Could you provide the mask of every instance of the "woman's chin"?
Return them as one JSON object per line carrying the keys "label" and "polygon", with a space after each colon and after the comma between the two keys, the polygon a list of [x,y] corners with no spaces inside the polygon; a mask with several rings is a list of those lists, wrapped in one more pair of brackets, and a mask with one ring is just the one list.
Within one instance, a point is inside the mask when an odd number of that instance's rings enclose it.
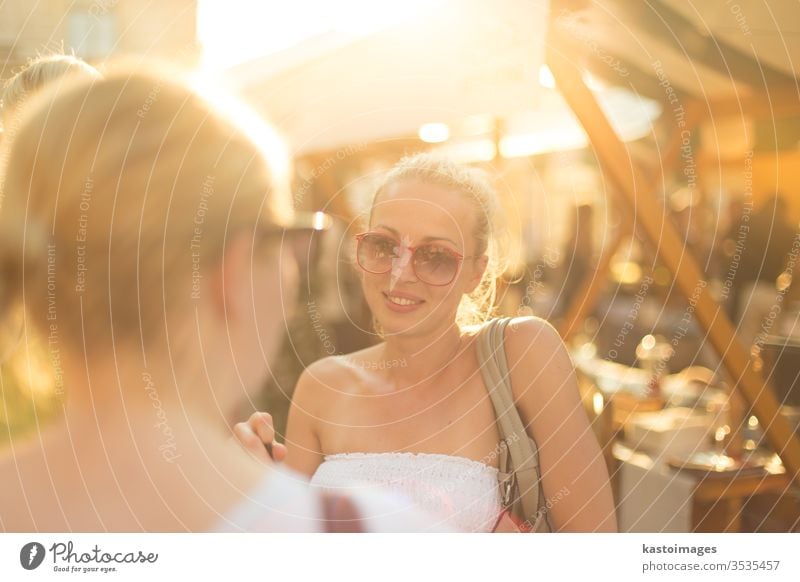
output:
{"label": "woman's chin", "polygon": [[431,318],[439,311],[438,306],[435,311],[427,300],[415,305],[400,305],[390,304],[390,300],[381,293],[374,301],[370,301],[369,305],[380,326],[381,331],[383,336],[393,336],[413,334],[419,334],[430,330]]}
{"label": "woman's chin", "polygon": [[420,311],[412,313],[400,314],[389,312],[381,311],[377,317],[382,333],[383,337],[400,336],[416,336],[429,334],[441,323],[437,317],[434,321],[434,313],[426,309],[424,312]]}
{"label": "woman's chin", "polygon": [[401,335],[414,332],[419,326],[415,318],[402,318],[394,316],[394,313],[387,316],[385,315],[379,318],[382,331],[384,336]]}
{"label": "woman's chin", "polygon": [[417,311],[406,313],[399,313],[384,308],[379,311],[377,317],[384,335],[400,335],[419,331],[420,325],[425,319],[425,315]]}

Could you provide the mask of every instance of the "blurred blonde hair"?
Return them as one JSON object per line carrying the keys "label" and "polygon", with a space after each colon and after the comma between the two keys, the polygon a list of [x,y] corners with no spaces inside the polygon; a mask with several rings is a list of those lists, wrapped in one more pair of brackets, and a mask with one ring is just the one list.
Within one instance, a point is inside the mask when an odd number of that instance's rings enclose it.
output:
{"label": "blurred blonde hair", "polygon": [[488,262],[481,281],[472,292],[462,297],[457,312],[456,321],[461,329],[482,324],[494,315],[497,291],[497,280],[505,271],[507,267],[501,248],[504,243],[500,233],[501,210],[497,193],[488,174],[481,169],[457,163],[449,157],[434,153],[425,152],[404,157],[386,173],[376,189],[369,211],[368,226],[372,221],[372,213],[380,195],[392,184],[407,181],[415,181],[442,186],[460,192],[473,206],[476,220],[473,235],[477,243],[475,255],[487,255]]}
{"label": "blurred blonde hair", "polygon": [[0,104],[4,129],[9,125],[14,112],[21,106],[24,101],[51,82],[69,77],[97,78],[101,75],[96,69],[77,57],[63,54],[51,54],[40,56],[31,60],[19,71],[5,82],[4,88],[0,97]]}
{"label": "blurred blonde hair", "polygon": [[13,305],[24,302],[27,320],[45,334],[55,329],[65,345],[84,346],[87,351],[126,339],[144,342],[163,329],[170,317],[185,317],[192,304],[193,283],[219,263],[228,240],[238,233],[287,224],[292,215],[288,184],[288,154],[273,129],[234,103],[201,95],[172,72],[147,65],[150,72],[124,66],[111,69],[103,78],[76,81],[70,86],[43,92],[30,101],[13,139],[6,143],[0,171],[0,269],[3,285],[0,291],[0,309],[8,314]]}

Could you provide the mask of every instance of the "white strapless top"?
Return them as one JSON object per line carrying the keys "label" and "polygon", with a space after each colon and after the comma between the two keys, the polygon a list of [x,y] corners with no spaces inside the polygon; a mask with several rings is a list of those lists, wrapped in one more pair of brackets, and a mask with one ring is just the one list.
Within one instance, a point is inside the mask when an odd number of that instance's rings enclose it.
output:
{"label": "white strapless top", "polygon": [[490,532],[501,511],[497,469],[480,462],[463,457],[442,454],[385,452],[387,453],[344,453],[327,455],[311,479],[312,485],[330,489],[350,489],[362,487],[380,487],[400,492],[443,524],[461,531],[480,532]]}

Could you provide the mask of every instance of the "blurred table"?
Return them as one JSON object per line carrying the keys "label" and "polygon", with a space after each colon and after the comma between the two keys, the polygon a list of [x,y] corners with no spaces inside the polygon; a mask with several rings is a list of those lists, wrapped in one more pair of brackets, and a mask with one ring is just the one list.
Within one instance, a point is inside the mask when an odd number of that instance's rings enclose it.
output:
{"label": "blurred table", "polygon": [[784,474],[773,474],[765,472],[758,475],[707,476],[697,478],[692,497],[692,532],[743,532],[742,523],[744,502],[753,497],[771,493],[784,496],[790,488],[790,479]]}
{"label": "blurred table", "polygon": [[650,455],[632,449],[620,443],[615,443],[613,449],[614,458],[618,461],[618,512],[620,531],[627,532],[737,532],[742,531],[743,504],[750,498],[765,494],[784,495],[790,488],[789,478],[784,474],[774,474],[766,471],[758,474],[704,474],[694,471],[677,471]]}

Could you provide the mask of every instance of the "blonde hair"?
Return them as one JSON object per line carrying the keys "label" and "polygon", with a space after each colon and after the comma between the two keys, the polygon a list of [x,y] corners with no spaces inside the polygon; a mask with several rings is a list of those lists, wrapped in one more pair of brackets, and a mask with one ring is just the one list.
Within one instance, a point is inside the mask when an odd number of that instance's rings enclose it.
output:
{"label": "blonde hair", "polygon": [[71,86],[40,93],[27,109],[0,167],[0,232],[6,240],[0,244],[0,269],[4,286],[0,289],[0,312],[8,313],[12,304],[24,300],[27,318],[45,335],[55,328],[66,345],[109,346],[112,340],[128,339],[145,342],[165,326],[167,317],[184,316],[191,307],[196,282],[220,261],[227,241],[239,232],[284,225],[290,220],[291,208],[288,186],[288,154],[270,128],[253,117],[238,122],[219,104],[190,88],[170,71],[144,73],[141,69],[120,68],[99,79],[76,81]]}
{"label": "blonde hair", "polygon": [[100,74],[96,69],[77,57],[61,54],[52,54],[38,57],[29,61],[19,72],[6,81],[0,100],[2,109],[3,125],[7,125],[11,119],[12,113],[20,107],[24,101],[51,82],[69,77],[98,78]]}
{"label": "blonde hair", "polygon": [[442,186],[461,193],[469,199],[474,206],[476,222],[473,234],[477,243],[475,256],[487,255],[488,262],[480,282],[472,292],[463,296],[457,311],[456,321],[461,329],[484,323],[494,315],[497,290],[497,280],[507,268],[500,248],[503,241],[499,238],[501,213],[497,193],[488,174],[480,169],[457,163],[450,158],[436,153],[420,153],[402,158],[383,178],[376,190],[370,206],[368,224],[372,223],[372,214],[379,196],[392,184],[407,181],[415,181]]}

